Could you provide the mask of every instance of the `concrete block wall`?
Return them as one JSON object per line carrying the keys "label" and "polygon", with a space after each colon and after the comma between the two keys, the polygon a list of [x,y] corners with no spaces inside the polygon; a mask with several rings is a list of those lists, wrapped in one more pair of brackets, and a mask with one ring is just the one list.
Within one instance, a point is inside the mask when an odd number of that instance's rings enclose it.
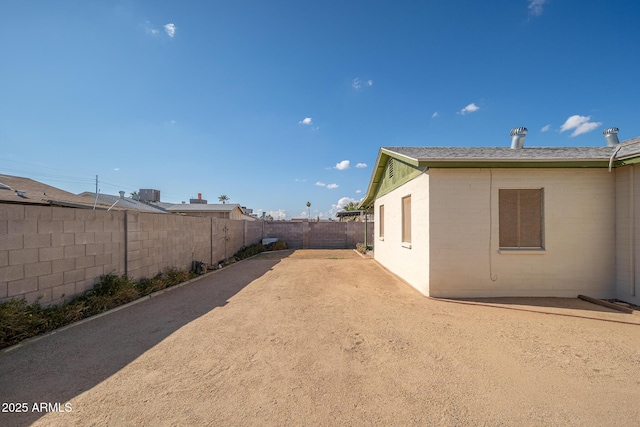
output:
{"label": "concrete block wall", "polygon": [[212,246],[210,257],[201,260],[215,265],[221,261],[232,256],[243,247],[260,242],[261,238],[262,223],[259,221],[245,221],[226,219],[211,218]]}
{"label": "concrete block wall", "polygon": [[289,248],[298,249],[305,247],[308,247],[308,238],[305,245],[305,235],[308,235],[308,223],[304,222],[276,221],[269,222],[265,222],[265,231],[264,238],[277,238],[282,241],[286,242]]}
{"label": "concrete block wall", "polygon": [[127,211],[126,215],[127,219],[127,274],[134,279],[153,276],[166,268],[171,267],[183,270],[190,269],[193,260],[201,260],[206,261],[210,257],[211,245],[210,241],[211,225],[211,218],[207,218]]}
{"label": "concrete block wall", "polygon": [[[271,237],[276,238],[287,243],[289,248],[298,249],[344,249],[355,248],[357,243],[365,243],[365,222],[323,222],[273,221],[271,222],[265,222],[265,238]],[[368,235],[368,244],[372,244],[373,240],[373,232],[375,227],[373,222],[369,222],[366,227]]]}
{"label": "concrete block wall", "polygon": [[124,230],[121,212],[96,211],[51,207],[6,204],[0,206],[0,300],[21,297],[31,302],[38,300],[44,304],[59,302],[62,298],[83,292],[93,286],[100,275],[111,272],[122,274],[124,270]]}
{"label": "concrete block wall", "polygon": [[310,223],[245,221],[214,218],[149,213],[134,211],[108,211],[6,204],[0,204],[0,301],[13,298],[24,298],[30,303],[38,300],[44,305],[58,302],[92,288],[103,274],[126,274],[135,279],[150,277],[167,268],[189,269],[193,260],[214,264],[233,255],[244,246],[259,242],[262,237],[277,237],[286,242],[293,248],[310,248],[355,247],[356,243],[363,241],[364,223]]}

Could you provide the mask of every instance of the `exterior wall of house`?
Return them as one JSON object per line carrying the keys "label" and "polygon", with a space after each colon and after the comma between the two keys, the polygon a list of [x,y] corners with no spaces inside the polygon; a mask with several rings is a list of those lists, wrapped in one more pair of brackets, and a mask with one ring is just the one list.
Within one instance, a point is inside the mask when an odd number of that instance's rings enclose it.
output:
{"label": "exterior wall of house", "polygon": [[[430,274],[429,295],[439,297],[552,296],[557,297],[573,297],[583,294],[598,298],[613,298],[615,294],[616,270],[616,215],[615,174],[603,169],[586,168],[558,169],[432,169],[430,171],[430,235],[429,242],[431,270]],[[499,234],[498,189],[542,188],[544,193],[543,211],[544,217],[544,250],[499,250]]]}
{"label": "exterior wall of house", "polygon": [[[399,187],[376,199],[375,206],[375,214],[378,216],[380,205],[384,205],[384,238],[380,237],[379,217],[376,217],[374,236],[374,258],[383,266],[407,282],[419,291],[426,295],[430,293],[429,255],[430,251],[429,233],[430,229],[429,220],[430,205],[429,194],[429,183],[430,177],[428,173],[423,173]],[[411,245],[402,244],[402,199],[411,194]]]}
{"label": "exterior wall of house", "polygon": [[617,279],[616,296],[620,300],[640,305],[640,230],[637,230],[640,226],[640,169],[638,165],[631,165],[615,169],[616,187],[616,195],[615,199],[616,211],[616,275]]}

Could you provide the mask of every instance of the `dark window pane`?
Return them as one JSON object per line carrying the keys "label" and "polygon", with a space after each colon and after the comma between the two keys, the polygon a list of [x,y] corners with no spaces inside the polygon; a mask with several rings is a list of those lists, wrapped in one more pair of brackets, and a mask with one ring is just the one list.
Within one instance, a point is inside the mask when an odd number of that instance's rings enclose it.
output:
{"label": "dark window pane", "polygon": [[518,214],[517,210],[518,198],[518,190],[506,190],[501,189],[499,192],[499,247],[518,247]]}
{"label": "dark window pane", "polygon": [[519,190],[520,213],[520,247],[542,247],[542,226],[541,222],[542,218],[542,203],[541,190]]}
{"label": "dark window pane", "polygon": [[411,198],[412,197],[408,196],[402,199],[402,214],[403,218],[402,227],[402,241],[410,243],[411,241]]}

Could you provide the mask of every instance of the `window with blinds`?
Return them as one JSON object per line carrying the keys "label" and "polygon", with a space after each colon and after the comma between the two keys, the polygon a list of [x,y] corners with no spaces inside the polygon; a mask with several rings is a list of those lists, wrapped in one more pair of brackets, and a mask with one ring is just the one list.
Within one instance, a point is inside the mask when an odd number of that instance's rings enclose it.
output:
{"label": "window with blinds", "polygon": [[503,248],[543,248],[543,189],[499,189],[499,246]]}

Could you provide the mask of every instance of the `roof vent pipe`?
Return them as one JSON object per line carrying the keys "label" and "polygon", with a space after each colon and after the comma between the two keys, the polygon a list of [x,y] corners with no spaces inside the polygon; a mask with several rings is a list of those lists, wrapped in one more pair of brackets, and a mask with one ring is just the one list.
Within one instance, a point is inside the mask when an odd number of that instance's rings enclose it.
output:
{"label": "roof vent pipe", "polygon": [[125,191],[121,191],[123,190],[119,191],[120,197],[120,199],[124,199],[125,193]]}
{"label": "roof vent pipe", "polygon": [[524,146],[525,138],[528,132],[528,130],[524,127],[518,127],[510,130],[510,135],[512,138],[511,149],[522,149]]}
{"label": "roof vent pipe", "polygon": [[619,141],[617,135],[619,133],[619,129],[615,127],[611,127],[604,130],[603,134],[605,137],[606,142],[608,147],[613,147],[619,144]]}

